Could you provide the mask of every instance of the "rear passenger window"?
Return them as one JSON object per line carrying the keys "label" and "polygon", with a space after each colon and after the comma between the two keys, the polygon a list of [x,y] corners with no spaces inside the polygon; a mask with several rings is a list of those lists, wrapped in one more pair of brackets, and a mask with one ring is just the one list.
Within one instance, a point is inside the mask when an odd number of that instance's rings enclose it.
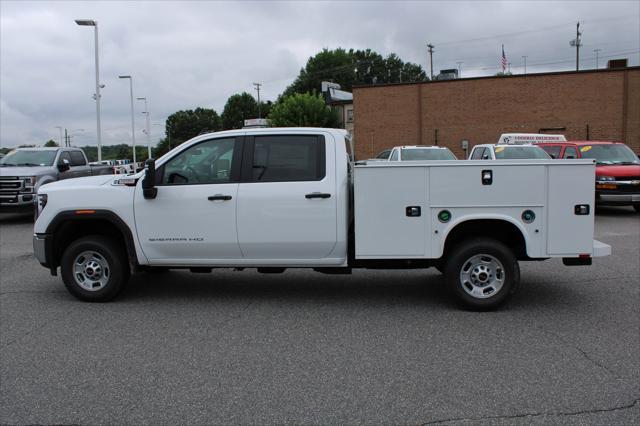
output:
{"label": "rear passenger window", "polygon": [[560,157],[561,147],[562,146],[542,146],[542,147],[551,157],[555,159]]}
{"label": "rear passenger window", "polygon": [[472,154],[471,159],[482,159],[483,154],[486,149],[487,148],[482,147],[480,148],[478,148],[474,149]]}
{"label": "rear passenger window", "polygon": [[252,170],[252,180],[256,182],[302,181],[312,181],[324,179],[325,173],[325,144],[324,137],[313,135],[285,135],[281,136],[256,136],[254,140],[254,146]]}
{"label": "rear passenger window", "polygon": [[565,159],[573,159],[578,158],[577,151],[578,150],[574,147],[566,147],[564,152],[563,157]]}
{"label": "rear passenger window", "polygon": [[86,162],[84,157],[81,152],[77,151],[70,151],[71,164],[69,165],[74,166],[81,166],[86,165]]}

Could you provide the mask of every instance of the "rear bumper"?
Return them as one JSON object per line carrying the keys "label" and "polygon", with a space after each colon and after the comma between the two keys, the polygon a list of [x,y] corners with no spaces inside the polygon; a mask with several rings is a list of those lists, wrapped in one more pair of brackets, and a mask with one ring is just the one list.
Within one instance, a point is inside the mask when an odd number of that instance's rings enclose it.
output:
{"label": "rear bumper", "polygon": [[597,240],[593,240],[592,255],[586,254],[582,254],[577,257],[563,257],[562,260],[564,265],[569,266],[585,266],[592,265],[592,261],[593,257],[600,257],[607,256],[611,254],[611,246],[608,245]]}
{"label": "rear bumper", "polygon": [[601,242],[597,240],[593,240],[593,252],[592,256],[595,257],[602,257],[611,255],[612,249],[610,245]]}

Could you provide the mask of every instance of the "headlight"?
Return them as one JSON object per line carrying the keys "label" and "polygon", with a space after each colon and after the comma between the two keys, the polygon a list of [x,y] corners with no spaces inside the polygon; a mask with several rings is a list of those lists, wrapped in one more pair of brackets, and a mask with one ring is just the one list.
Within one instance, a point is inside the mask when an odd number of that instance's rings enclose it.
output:
{"label": "headlight", "polygon": [[609,176],[597,176],[596,179],[596,181],[603,182],[611,182],[615,181],[615,177]]}
{"label": "headlight", "polygon": [[37,176],[25,176],[27,177],[22,176],[24,177],[19,177],[20,180],[23,180],[24,184],[23,185],[23,189],[19,192],[25,193],[29,193],[34,192],[34,188],[37,180]]}

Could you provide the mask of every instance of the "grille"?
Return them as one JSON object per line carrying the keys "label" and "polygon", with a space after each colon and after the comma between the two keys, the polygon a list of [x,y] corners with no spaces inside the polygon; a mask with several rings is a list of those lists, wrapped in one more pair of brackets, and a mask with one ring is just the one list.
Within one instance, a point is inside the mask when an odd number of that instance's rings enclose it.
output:
{"label": "grille", "polygon": [[0,190],[9,191],[18,191],[22,189],[23,182],[20,180],[0,180]]}

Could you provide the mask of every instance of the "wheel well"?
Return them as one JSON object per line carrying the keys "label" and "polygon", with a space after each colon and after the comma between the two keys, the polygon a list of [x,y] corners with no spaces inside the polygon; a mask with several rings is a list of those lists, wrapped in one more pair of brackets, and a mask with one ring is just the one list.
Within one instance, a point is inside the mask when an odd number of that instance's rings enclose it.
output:
{"label": "wheel well", "polygon": [[90,235],[99,235],[107,237],[115,241],[126,255],[133,269],[137,264],[135,253],[135,249],[130,235],[125,235],[124,231],[115,223],[109,219],[101,218],[84,218],[81,220],[65,220],[58,224],[53,232],[53,245],[51,253],[53,257],[51,264],[54,268],[59,266],[62,255],[67,247],[74,241],[80,238]]}
{"label": "wheel well", "polygon": [[451,230],[446,238],[443,255],[444,256],[461,241],[470,238],[484,237],[493,239],[501,242],[512,250],[517,259],[522,259],[527,258],[526,249],[526,243],[522,232],[513,224],[507,221],[498,219],[483,219],[481,220],[471,220],[463,222],[457,225]]}

